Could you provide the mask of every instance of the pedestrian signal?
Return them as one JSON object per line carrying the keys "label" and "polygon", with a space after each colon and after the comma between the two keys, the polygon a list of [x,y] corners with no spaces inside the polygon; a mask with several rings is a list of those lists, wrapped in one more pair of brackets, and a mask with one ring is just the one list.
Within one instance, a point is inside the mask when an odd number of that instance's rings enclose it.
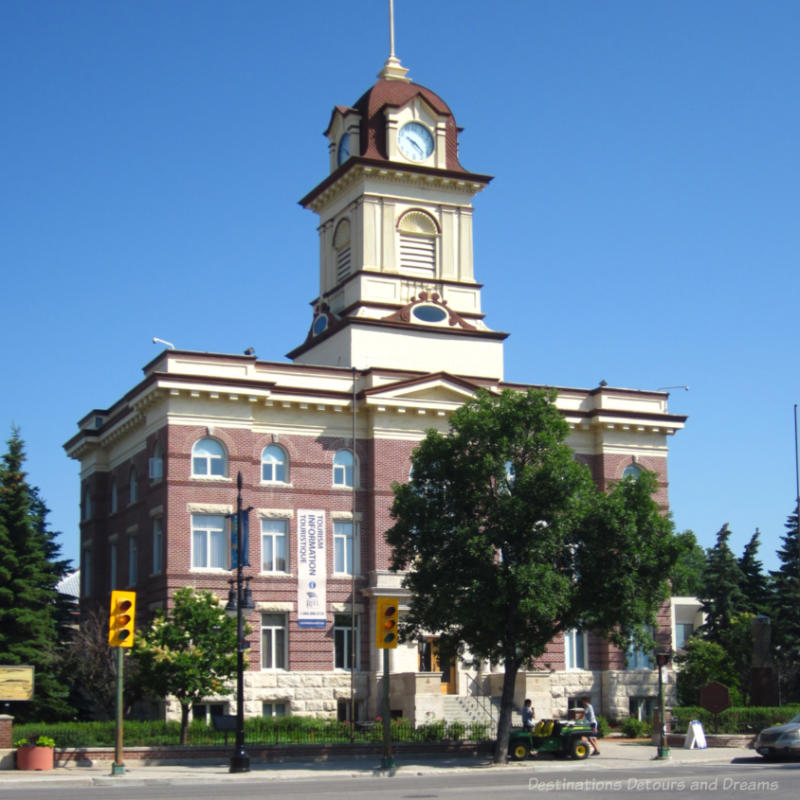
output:
{"label": "pedestrian signal", "polygon": [[377,602],[377,607],[376,611],[377,619],[376,641],[378,649],[391,649],[397,647],[398,639],[399,605],[399,599],[395,597],[378,597]]}
{"label": "pedestrian signal", "polygon": [[130,648],[133,644],[134,634],[136,593],[132,591],[113,590],[111,596],[109,631],[109,642],[110,646],[126,647]]}

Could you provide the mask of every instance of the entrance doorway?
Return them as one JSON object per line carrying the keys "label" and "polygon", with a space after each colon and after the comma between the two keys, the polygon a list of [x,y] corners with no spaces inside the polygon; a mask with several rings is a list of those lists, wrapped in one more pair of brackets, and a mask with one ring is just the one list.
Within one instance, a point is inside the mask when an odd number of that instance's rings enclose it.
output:
{"label": "entrance doorway", "polygon": [[418,672],[437,672],[441,674],[441,694],[457,694],[456,673],[456,665],[455,658],[443,659],[440,655],[438,648],[438,637],[429,636],[420,640],[418,644]]}

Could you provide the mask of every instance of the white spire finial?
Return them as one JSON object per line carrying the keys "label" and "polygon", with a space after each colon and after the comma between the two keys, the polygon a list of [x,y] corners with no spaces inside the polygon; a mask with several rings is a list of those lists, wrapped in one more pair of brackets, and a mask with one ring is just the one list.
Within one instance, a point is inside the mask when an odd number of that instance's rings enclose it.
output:
{"label": "white spire finial", "polygon": [[378,73],[378,77],[388,80],[398,80],[406,82],[411,82],[406,76],[408,69],[403,66],[395,54],[394,17],[394,4],[393,0],[389,0],[389,20],[390,42],[390,54],[382,70]]}

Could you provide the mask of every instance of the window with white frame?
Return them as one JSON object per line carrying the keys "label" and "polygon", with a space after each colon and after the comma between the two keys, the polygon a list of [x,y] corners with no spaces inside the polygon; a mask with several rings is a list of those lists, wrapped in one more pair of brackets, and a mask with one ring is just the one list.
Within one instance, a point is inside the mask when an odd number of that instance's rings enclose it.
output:
{"label": "window with white frame", "polygon": [[262,472],[261,479],[265,482],[278,482],[283,483],[287,482],[287,459],[285,451],[280,447],[276,445],[269,445],[263,449],[261,459],[261,466]]}
{"label": "window with white frame", "polygon": [[575,630],[564,631],[565,659],[565,669],[570,670],[587,669],[588,663],[587,652],[586,633]]}
{"label": "window with white frame", "polygon": [[338,450],[334,456],[333,465],[333,485],[338,486],[353,487],[354,483],[354,462],[353,453],[348,450]]}
{"label": "window with white frame", "polygon": [[116,480],[112,479],[111,485],[110,498],[110,513],[116,513],[118,509],[118,496],[117,485]]}
{"label": "window with white frame", "polygon": [[281,613],[263,613],[261,619],[261,664],[262,670],[275,670],[287,668],[287,648],[288,638],[286,616]]}
{"label": "window with white frame", "polygon": [[225,448],[217,440],[210,438],[203,438],[196,442],[192,449],[192,476],[210,476],[225,477],[227,473],[227,460]]}
{"label": "window with white frame", "polygon": [[135,468],[132,468],[130,472],[129,481],[129,503],[132,504],[138,501],[138,487],[137,476]]}
{"label": "window with white frame", "polygon": [[161,574],[163,570],[163,519],[160,517],[154,517],[152,525],[152,572],[154,575]]}
{"label": "window with white frame", "polygon": [[224,515],[206,514],[193,514],[191,518],[192,536],[192,569],[228,569],[226,526]]}
{"label": "window with white frame", "polygon": [[350,670],[352,663],[351,658],[354,651],[355,657],[355,669],[358,669],[360,640],[359,630],[360,624],[360,617],[356,615],[354,628],[351,627],[351,615],[335,615],[333,628],[335,651],[335,668]]}
{"label": "window with white frame", "polygon": [[110,587],[112,590],[117,588],[118,552],[117,542],[113,542],[110,544],[109,555],[109,577]]}
{"label": "window with white frame", "polygon": [[128,585],[132,586],[136,585],[138,578],[138,546],[136,536],[130,536],[128,539]]}
{"label": "window with white frame", "polygon": [[264,701],[262,704],[262,716],[267,717],[287,716],[288,714],[287,702],[283,701],[278,702],[276,701]]}
{"label": "window with white frame", "polygon": [[288,519],[261,519],[262,564],[261,568],[262,572],[284,573],[288,572],[287,554]]}
{"label": "window with white frame", "polygon": [[192,718],[196,721],[203,721],[207,726],[211,724],[214,717],[224,716],[226,708],[225,703],[196,703],[192,705]]}
{"label": "window with white frame", "polygon": [[[354,527],[352,521],[346,520],[335,520],[333,524],[334,564],[334,573],[347,574],[358,574],[358,552],[357,541],[354,545]],[[359,527],[356,526],[356,535]],[[354,563],[356,569],[354,573]]]}

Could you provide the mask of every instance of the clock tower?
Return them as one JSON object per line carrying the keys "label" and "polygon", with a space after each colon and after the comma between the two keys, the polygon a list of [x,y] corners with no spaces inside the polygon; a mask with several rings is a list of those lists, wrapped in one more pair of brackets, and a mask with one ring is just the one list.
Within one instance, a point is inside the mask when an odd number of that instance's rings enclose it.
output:
{"label": "clock tower", "polygon": [[377,367],[503,379],[503,342],[507,335],[487,328],[481,310],[481,285],[475,281],[473,259],[472,198],[492,180],[490,176],[469,172],[460,164],[458,150],[459,129],[448,105],[432,91],[411,81],[393,50],[373,86],[351,106],[335,106],[324,134],[328,141],[330,174],[299,202],[319,215],[319,294],[312,304],[312,318],[306,341],[287,355],[296,363],[364,368]]}

